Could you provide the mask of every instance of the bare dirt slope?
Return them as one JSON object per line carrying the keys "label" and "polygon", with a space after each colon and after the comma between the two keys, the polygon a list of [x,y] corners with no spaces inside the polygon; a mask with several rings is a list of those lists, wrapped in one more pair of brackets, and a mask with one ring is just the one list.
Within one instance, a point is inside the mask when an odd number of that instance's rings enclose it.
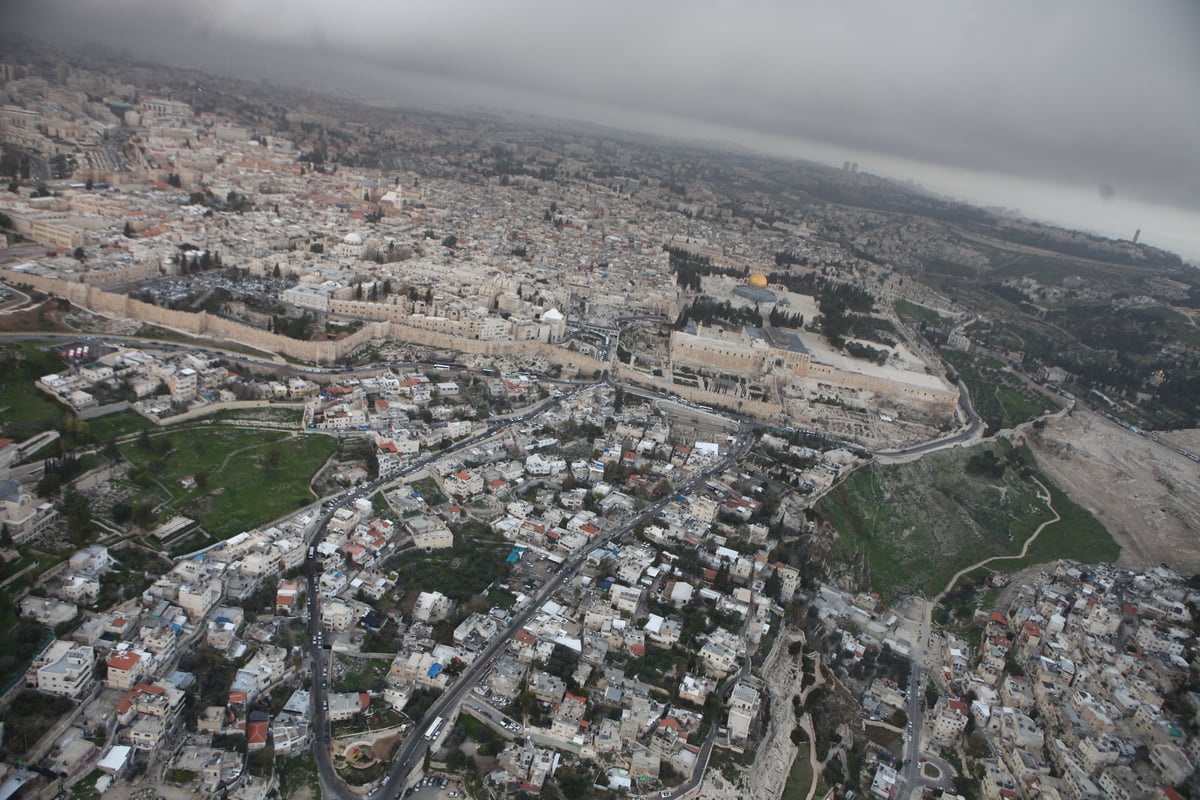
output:
{"label": "bare dirt slope", "polygon": [[1130,432],[1085,409],[1077,408],[1071,416],[1050,419],[1042,432],[1031,431],[1028,440],[1042,469],[1074,500],[1096,516],[1122,548],[1121,565],[1135,569],[1165,563],[1184,575],[1200,572],[1200,466],[1175,452],[1173,448]]}

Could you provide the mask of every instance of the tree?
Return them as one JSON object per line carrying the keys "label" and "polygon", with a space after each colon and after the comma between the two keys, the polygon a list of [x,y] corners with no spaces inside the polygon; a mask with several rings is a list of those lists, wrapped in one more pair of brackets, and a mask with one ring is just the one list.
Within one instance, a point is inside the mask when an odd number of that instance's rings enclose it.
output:
{"label": "tree", "polygon": [[111,506],[111,516],[114,522],[119,525],[123,525],[131,520],[133,515],[133,508],[128,502],[120,501]]}
{"label": "tree", "polygon": [[442,246],[447,247],[445,248],[453,249],[457,247],[458,241],[457,237],[452,234],[446,236],[442,241]]}
{"label": "tree", "polygon": [[272,272],[272,277],[277,279],[281,277],[281,270],[279,264],[275,262]]}
{"label": "tree", "polygon": [[783,587],[782,580],[777,569],[767,578],[764,587],[764,593],[769,597],[773,599],[778,599]]}
{"label": "tree", "polygon": [[67,522],[68,533],[72,541],[76,544],[81,544],[90,538],[93,528],[90,503],[87,497],[77,492],[73,489],[68,489],[62,501],[64,514]]}
{"label": "tree", "polygon": [[132,226],[131,222],[126,221],[124,225],[123,234],[126,238],[135,238],[136,235]]}
{"label": "tree", "polygon": [[85,187],[86,190],[90,191],[94,188],[94,184],[93,179],[90,177],[86,180]]}
{"label": "tree", "polygon": [[7,547],[11,547],[13,543],[13,539],[8,526],[7,522],[0,524],[0,543]]}
{"label": "tree", "polygon": [[85,260],[86,256],[85,249],[81,246],[77,246],[73,252],[73,256],[77,261],[82,262]]}

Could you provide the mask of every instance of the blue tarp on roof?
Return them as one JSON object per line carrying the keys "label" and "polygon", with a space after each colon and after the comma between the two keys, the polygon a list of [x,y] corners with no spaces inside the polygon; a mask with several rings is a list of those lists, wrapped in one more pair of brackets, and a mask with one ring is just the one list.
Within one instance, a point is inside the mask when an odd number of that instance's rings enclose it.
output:
{"label": "blue tarp on roof", "polygon": [[428,678],[435,678],[439,674],[442,669],[442,663],[435,663],[428,669]]}

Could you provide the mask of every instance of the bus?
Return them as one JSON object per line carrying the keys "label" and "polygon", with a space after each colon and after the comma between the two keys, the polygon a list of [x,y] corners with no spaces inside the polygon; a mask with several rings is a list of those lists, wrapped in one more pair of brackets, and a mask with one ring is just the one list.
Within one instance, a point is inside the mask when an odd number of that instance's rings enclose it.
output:
{"label": "bus", "polygon": [[437,716],[424,735],[424,738],[430,741],[436,740],[440,733],[445,719],[441,716]]}

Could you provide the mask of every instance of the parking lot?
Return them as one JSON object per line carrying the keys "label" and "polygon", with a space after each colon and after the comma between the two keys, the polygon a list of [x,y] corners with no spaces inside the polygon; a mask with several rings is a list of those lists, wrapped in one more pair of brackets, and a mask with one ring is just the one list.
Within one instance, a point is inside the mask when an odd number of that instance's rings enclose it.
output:
{"label": "parking lot", "polygon": [[463,796],[462,789],[457,779],[438,776],[428,776],[419,781],[417,785],[409,788],[402,796],[411,800],[437,800],[441,798],[457,798]]}

